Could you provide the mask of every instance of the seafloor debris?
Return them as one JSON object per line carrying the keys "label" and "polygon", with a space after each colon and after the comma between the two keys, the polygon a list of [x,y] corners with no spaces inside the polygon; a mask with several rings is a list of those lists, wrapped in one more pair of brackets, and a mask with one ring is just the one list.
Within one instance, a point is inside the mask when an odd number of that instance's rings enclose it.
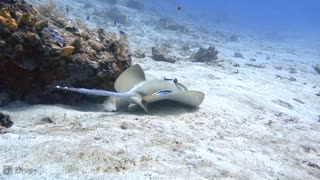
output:
{"label": "seafloor debris", "polygon": [[152,58],[156,61],[162,61],[166,62],[175,63],[176,61],[176,59],[168,54],[164,49],[157,47],[152,47]]}
{"label": "seafloor debris", "polygon": [[228,39],[229,42],[238,42],[239,41],[239,37],[236,35],[231,35]]}
{"label": "seafloor debris", "polygon": [[287,102],[280,100],[272,100],[272,102],[276,104],[286,108],[292,110],[294,109],[292,105]]}
{"label": "seafloor debris", "polygon": [[143,10],[144,8],[144,4],[142,2],[135,0],[129,0],[126,2],[126,6],[133,9],[139,10]]}
{"label": "seafloor debris", "polygon": [[122,123],[120,126],[121,129],[124,130],[128,129],[128,124],[126,123]]}
{"label": "seafloor debris", "polygon": [[167,18],[161,18],[157,21],[159,22],[152,22],[152,24],[155,24],[160,28],[168,30],[176,31],[186,33],[191,31],[189,30],[184,26],[175,22],[174,21]]}
{"label": "seafloor debris", "polygon": [[297,74],[297,69],[291,67],[290,69],[289,67],[289,73],[295,74],[296,72]]}
{"label": "seafloor debris", "polygon": [[53,123],[55,122],[49,117],[45,117],[40,119],[40,124]]}
{"label": "seafloor debris", "polygon": [[292,81],[297,81],[297,79],[293,77],[291,77],[287,80]]}
{"label": "seafloor debris", "polygon": [[235,64],[234,62],[233,67],[240,67],[240,64],[236,63]]}
{"label": "seafloor debris", "polygon": [[146,56],[147,55],[143,52],[139,50],[135,51],[132,55],[133,57],[138,58],[145,58]]}
{"label": "seafloor debris", "polygon": [[217,56],[219,52],[215,49],[215,47],[211,46],[213,47],[206,48],[208,49],[204,48],[200,48],[192,57],[193,61],[198,62],[209,62],[213,63],[217,61],[218,60],[218,56]]}
{"label": "seafloor debris", "polygon": [[109,4],[114,5],[118,3],[118,0],[99,0],[97,1],[104,2],[105,2]]}
{"label": "seafloor debris", "polygon": [[302,100],[295,98],[292,99],[301,104],[305,104]]}
{"label": "seafloor debris", "polygon": [[273,67],[277,70],[282,70],[284,68],[281,66],[275,66]]}
{"label": "seafloor debris", "polygon": [[116,22],[115,24],[119,23],[123,25],[124,25],[128,24],[128,20],[127,16],[120,11],[117,7],[112,7],[107,10],[103,9],[99,11],[98,11],[95,13],[96,15],[104,17],[109,20],[112,21]]}
{"label": "seafloor debris", "polygon": [[[130,66],[131,60],[126,43],[118,40],[102,29],[94,30],[89,30],[79,25],[79,23],[69,23],[62,19],[51,18],[51,15],[38,13],[46,11],[40,10],[36,10],[30,5],[23,0],[16,0],[14,1],[0,1],[0,90],[5,90],[13,100],[26,100],[34,98],[43,103],[49,103],[57,100],[70,99],[70,94],[66,94],[57,92],[52,93],[49,87],[56,84],[74,87],[86,87],[111,90],[115,80],[120,73]],[[75,100],[83,96],[73,94]],[[55,9],[50,11],[56,13]],[[69,96],[69,98],[64,98],[64,96]],[[38,6],[41,8],[46,6]]]}
{"label": "seafloor debris", "polygon": [[[291,81],[297,81],[297,79],[293,77],[287,77],[276,74],[276,78],[281,80],[284,79]],[[264,66],[260,68],[265,68],[265,66],[262,65],[260,66]],[[258,66],[258,68],[259,68],[259,67]]]}
{"label": "seafloor debris", "polygon": [[315,65],[317,66],[313,66],[314,70],[319,74],[320,74],[320,64]]}
{"label": "seafloor debris", "polygon": [[11,118],[8,114],[5,114],[0,112],[0,129],[1,127],[10,128],[13,124],[13,122]]}
{"label": "seafloor debris", "polygon": [[305,164],[306,164],[306,165],[316,169],[320,170],[320,165],[317,164],[312,162],[306,161],[301,162]]}
{"label": "seafloor debris", "polygon": [[234,55],[234,57],[239,58],[244,58],[244,57],[241,53],[237,52],[235,52]]}
{"label": "seafloor debris", "polygon": [[256,64],[246,63],[245,65],[250,67],[261,68],[265,68],[266,66],[258,64]]}

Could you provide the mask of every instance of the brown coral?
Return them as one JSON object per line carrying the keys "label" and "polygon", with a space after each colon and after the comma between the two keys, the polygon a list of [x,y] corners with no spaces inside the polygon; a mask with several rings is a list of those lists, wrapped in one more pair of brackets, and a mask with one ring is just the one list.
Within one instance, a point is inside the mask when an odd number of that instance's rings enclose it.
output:
{"label": "brown coral", "polygon": [[31,15],[32,14],[26,13],[22,13],[22,15],[20,19],[19,23],[24,24],[28,26],[31,26],[35,24],[36,22],[36,18]]}
{"label": "brown coral", "polygon": [[[68,98],[70,101],[82,99],[83,95],[75,94],[66,94],[62,92],[52,92],[51,86],[60,85],[101,89],[112,90],[114,81],[120,73],[130,66],[131,60],[126,44],[118,40],[102,29],[94,30],[89,30],[79,29],[82,33],[76,35],[66,30],[61,24],[68,24],[65,22],[58,23],[50,18],[46,18],[35,11],[23,0],[14,1],[14,5],[0,1],[0,26],[5,29],[0,32],[0,86],[7,91],[10,96],[14,100],[27,100],[31,102],[62,102]],[[10,28],[14,21],[18,25],[14,28]]]}
{"label": "brown coral", "polygon": [[16,20],[13,18],[11,16],[8,10],[9,9],[3,8],[0,11],[0,25],[1,25],[9,29],[10,31],[14,31],[18,29],[18,26]]}
{"label": "brown coral", "polygon": [[118,45],[118,46],[115,47],[115,54],[122,58],[126,57],[125,56],[125,52],[123,47]]}
{"label": "brown coral", "polygon": [[0,10],[0,16],[4,17],[5,18],[12,18],[8,10],[9,9],[3,8]]}

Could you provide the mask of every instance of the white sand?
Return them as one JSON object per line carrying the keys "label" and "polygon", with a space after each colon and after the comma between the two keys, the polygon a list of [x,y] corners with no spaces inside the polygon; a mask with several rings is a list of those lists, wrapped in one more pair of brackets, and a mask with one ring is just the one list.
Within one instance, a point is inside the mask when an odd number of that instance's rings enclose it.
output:
{"label": "white sand", "polygon": [[[320,123],[317,118],[320,113],[320,97],[316,96],[320,87],[320,76],[311,68],[320,57],[315,50],[283,42],[261,40],[242,34],[239,42],[233,43],[225,41],[229,33],[225,32],[221,35],[195,32],[199,39],[195,39],[193,35],[187,35],[156,29],[152,26],[138,27],[131,26],[129,28],[132,51],[140,50],[147,53],[147,57],[143,59],[133,59],[133,63],[139,63],[145,71],[148,79],[175,77],[190,89],[205,92],[206,97],[199,109],[193,110],[186,107],[162,103],[151,106],[151,116],[140,110],[135,110],[125,113],[104,112],[99,106],[85,105],[74,107],[57,105],[47,106],[43,105],[0,108],[0,111],[10,113],[16,124],[5,134],[0,135],[0,165],[11,165],[15,168],[20,166],[25,170],[30,170],[31,174],[15,172],[11,175],[0,174],[0,178],[9,179],[39,179],[49,177],[59,179],[77,176],[83,179],[99,179],[103,178],[126,179],[215,179],[219,178],[238,179],[320,179]],[[192,51],[201,46],[215,45],[219,51],[222,67],[190,62],[188,59],[191,53],[182,51],[182,45],[189,45]],[[154,61],[150,58],[151,47],[166,42],[171,44],[171,53],[181,59],[175,64]],[[40,124],[40,118],[49,117],[54,120],[54,124]],[[292,105],[291,110],[273,102],[280,100]],[[245,59],[233,58],[233,52],[242,52]],[[265,65],[265,69],[246,66],[246,63]],[[298,73],[290,73],[290,68],[295,68]],[[240,67],[232,67],[233,63],[238,63]],[[289,81],[290,77],[294,77],[297,81]],[[255,58],[256,62],[250,62],[250,58]],[[141,21],[147,18],[140,15]],[[274,69],[281,66],[282,70]],[[301,100],[303,104],[295,100]],[[270,60],[265,59],[269,56]]]}

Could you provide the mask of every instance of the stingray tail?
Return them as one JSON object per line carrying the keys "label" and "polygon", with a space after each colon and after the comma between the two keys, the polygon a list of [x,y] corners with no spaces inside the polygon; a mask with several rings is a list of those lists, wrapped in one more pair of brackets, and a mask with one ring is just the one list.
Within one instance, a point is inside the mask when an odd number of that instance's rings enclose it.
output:
{"label": "stingray tail", "polygon": [[79,88],[63,87],[57,86],[54,88],[69,91],[71,91],[76,92],[89,95],[104,96],[110,96],[126,98],[130,98],[132,96],[128,93],[121,93],[109,91],[96,89],[91,89]]}
{"label": "stingray tail", "polygon": [[54,88],[58,89],[68,91],[76,92],[89,95],[104,96],[112,96],[120,98],[120,99],[117,100],[116,105],[117,110],[126,109],[129,105],[129,104],[128,100],[130,99],[137,104],[142,108],[143,108],[146,113],[150,113],[149,112],[147,109],[146,104],[142,97],[139,95],[133,95],[126,92],[124,93],[115,92],[103,90],[95,89],[76,88],[64,87],[57,86]]}

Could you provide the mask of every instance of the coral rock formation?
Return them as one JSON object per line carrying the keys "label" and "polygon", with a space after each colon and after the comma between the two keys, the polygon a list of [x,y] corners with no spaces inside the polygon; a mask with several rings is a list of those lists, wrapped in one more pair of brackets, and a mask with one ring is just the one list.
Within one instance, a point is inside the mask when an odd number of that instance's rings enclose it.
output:
{"label": "coral rock formation", "polygon": [[12,122],[11,117],[7,114],[1,113],[0,111],[0,129],[1,127],[10,128],[13,124],[13,120]]}
{"label": "coral rock formation", "polygon": [[167,52],[166,54],[165,50],[158,47],[152,47],[152,58],[156,61],[162,61],[171,63],[175,63],[176,61],[173,56],[172,58]]}
{"label": "coral rock formation", "polygon": [[211,63],[215,62],[218,58],[218,51],[214,48],[216,47],[208,47],[210,48],[205,49],[207,48],[200,48],[193,56],[193,60],[196,62],[211,62]]}
{"label": "coral rock formation", "polygon": [[0,25],[1,25],[7,28],[11,31],[13,31],[17,29],[18,29],[18,27],[17,23],[15,19],[11,17],[11,15],[8,11],[7,9],[3,8],[0,11]]}
{"label": "coral rock formation", "polygon": [[[114,38],[102,29],[91,31],[77,27],[81,33],[68,32],[65,28],[67,24],[64,20],[58,19],[54,19],[44,16],[23,0],[18,0],[14,1],[0,1],[0,88],[8,93],[12,99],[27,100],[33,97],[40,102],[55,102],[62,99],[69,94],[54,92],[49,87],[56,85],[61,85],[77,87],[95,88],[112,90],[114,81],[120,73],[130,66],[131,60],[127,46],[125,43]],[[76,100],[84,96],[75,94]]]}

